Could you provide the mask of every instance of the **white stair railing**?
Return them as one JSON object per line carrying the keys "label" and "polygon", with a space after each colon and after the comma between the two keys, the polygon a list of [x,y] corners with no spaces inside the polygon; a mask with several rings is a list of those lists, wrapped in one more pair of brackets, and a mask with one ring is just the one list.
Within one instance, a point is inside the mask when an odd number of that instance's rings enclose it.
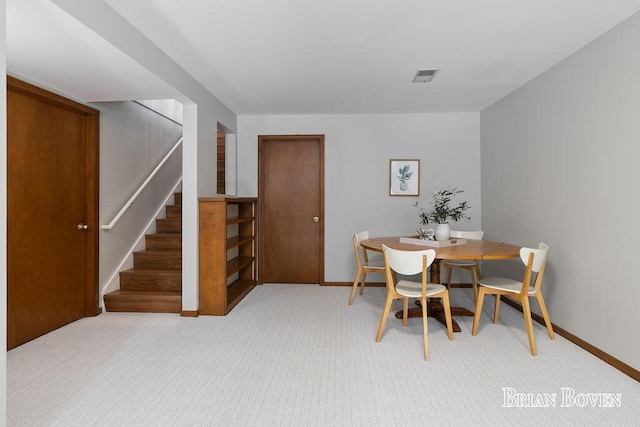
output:
{"label": "white stair railing", "polygon": [[122,208],[109,224],[100,226],[102,230],[111,230],[128,209],[134,202],[138,196],[145,188],[152,179],[171,156],[173,153],[183,141],[183,138],[181,137],[170,150],[147,178],[141,185],[138,189],[125,204]]}

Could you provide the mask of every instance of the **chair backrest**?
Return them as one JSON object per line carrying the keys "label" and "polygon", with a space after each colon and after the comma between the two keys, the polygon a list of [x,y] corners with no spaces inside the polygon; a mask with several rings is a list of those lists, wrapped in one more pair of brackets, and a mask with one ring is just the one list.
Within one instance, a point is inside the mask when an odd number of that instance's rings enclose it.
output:
{"label": "chair backrest", "polygon": [[523,287],[522,291],[525,292],[526,287],[530,286],[531,274],[533,272],[537,273],[534,288],[539,289],[542,283],[547,256],[548,251],[548,247],[545,243],[541,242],[537,249],[524,247],[520,249],[520,257],[522,261],[527,267],[523,281]]}
{"label": "chair backrest", "polygon": [[426,272],[426,269],[433,263],[436,254],[435,250],[431,249],[416,251],[406,251],[393,249],[383,245],[383,249],[385,256],[385,260],[388,266],[397,273],[404,275],[414,275]]}
{"label": "chair backrest", "polygon": [[[353,235],[353,243],[356,260],[359,266],[363,261],[361,253],[361,247],[360,242],[369,238],[369,234],[368,231],[362,231]],[[367,262],[366,255],[366,251],[364,255],[365,257],[364,262]]]}
{"label": "chair backrest", "polygon": [[468,231],[450,230],[450,237],[452,238],[469,239],[476,240],[480,240],[483,238],[484,232],[480,230],[481,231]]}
{"label": "chair backrest", "polygon": [[369,239],[369,232],[367,231],[362,231],[355,234],[354,235],[354,242],[356,242],[358,248],[360,248],[360,243],[361,241]]}
{"label": "chair backrest", "polygon": [[538,249],[524,247],[520,249],[520,256],[523,263],[527,265],[530,253],[533,253],[534,257],[532,267],[532,271],[537,273],[541,270],[545,263],[548,250],[548,246],[544,243],[540,243]]}

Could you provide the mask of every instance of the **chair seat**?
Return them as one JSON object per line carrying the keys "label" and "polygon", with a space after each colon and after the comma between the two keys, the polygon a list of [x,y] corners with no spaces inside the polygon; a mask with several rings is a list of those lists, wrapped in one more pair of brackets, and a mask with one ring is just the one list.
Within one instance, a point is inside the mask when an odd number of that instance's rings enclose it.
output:
{"label": "chair seat", "polygon": [[[402,280],[397,283],[396,288],[397,293],[406,297],[411,297],[420,298],[422,295],[422,283],[405,280]],[[427,283],[427,287],[426,296],[429,296],[440,293],[446,289],[446,287],[440,284]]]}
{"label": "chair seat", "polygon": [[458,259],[454,260],[450,259],[446,259],[441,262],[445,264],[453,266],[473,266],[477,264],[476,260],[470,259]]}
{"label": "chair seat", "polygon": [[[494,289],[499,290],[511,292],[519,294],[522,288],[522,283],[515,280],[502,277],[491,277],[482,279],[478,284],[485,287]],[[529,286],[528,294],[535,294],[535,289],[533,286]]]}
{"label": "chair seat", "polygon": [[363,268],[372,269],[378,269],[383,270],[385,269],[385,265],[384,260],[380,260],[382,261],[370,261],[366,263],[363,263]]}

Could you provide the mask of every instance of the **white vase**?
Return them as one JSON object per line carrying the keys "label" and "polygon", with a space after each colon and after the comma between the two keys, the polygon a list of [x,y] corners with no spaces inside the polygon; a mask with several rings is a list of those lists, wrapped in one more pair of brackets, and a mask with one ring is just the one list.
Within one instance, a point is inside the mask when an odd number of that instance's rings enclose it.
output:
{"label": "white vase", "polygon": [[435,237],[436,241],[442,241],[449,240],[450,236],[450,228],[448,224],[437,224],[435,230]]}

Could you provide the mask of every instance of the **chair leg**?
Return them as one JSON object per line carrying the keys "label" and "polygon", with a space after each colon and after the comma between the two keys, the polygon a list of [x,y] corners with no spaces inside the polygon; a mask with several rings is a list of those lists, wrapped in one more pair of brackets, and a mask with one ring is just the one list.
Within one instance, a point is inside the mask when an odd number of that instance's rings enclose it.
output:
{"label": "chair leg", "polygon": [[390,311],[392,305],[393,299],[391,295],[388,295],[385,304],[382,316],[376,337],[376,342],[380,342],[386,323],[388,315]]}
{"label": "chair leg", "polygon": [[537,351],[535,342],[535,338],[534,334],[531,314],[529,300],[528,296],[524,296],[522,300],[522,304],[525,324],[527,331],[529,343],[532,355],[537,355]]}
{"label": "chair leg", "polygon": [[537,301],[544,319],[546,325],[548,330],[549,335],[552,340],[555,340],[555,336],[547,309],[543,297],[541,293],[538,293],[536,296]]}
{"label": "chair leg", "polygon": [[445,313],[445,317],[447,328],[449,340],[453,340],[453,334],[452,321],[450,305],[448,291],[444,291],[442,298],[442,301]]}
{"label": "chair leg", "polygon": [[445,285],[448,290],[450,287],[451,280],[452,276],[452,267],[447,267],[446,283]]}
{"label": "chair leg", "polygon": [[474,294],[474,302],[477,302],[478,294],[478,286],[477,284],[479,279],[476,267],[472,267],[471,272],[472,279],[472,283]]}
{"label": "chair leg", "polygon": [[362,273],[361,284],[360,291],[360,295],[363,295],[364,289],[365,286],[367,273],[365,272]]}
{"label": "chair leg", "polygon": [[495,302],[494,313],[494,324],[497,324],[499,319],[500,303],[501,294],[495,294],[495,298],[496,298]]}
{"label": "chair leg", "polygon": [[422,297],[424,298],[420,298],[421,302],[422,309],[423,327],[424,349],[425,362],[429,360],[428,345],[428,327],[427,304],[427,297]]}
{"label": "chair leg", "polygon": [[362,272],[361,268],[358,268],[355,275],[354,282],[352,288],[351,295],[350,293],[349,305],[352,305],[355,295],[358,285],[359,280]]}
{"label": "chair leg", "polygon": [[474,319],[472,330],[472,336],[476,336],[478,329],[479,321],[481,314],[484,298],[486,291],[485,287],[480,286],[478,297],[475,310]]}
{"label": "chair leg", "polygon": [[405,297],[404,299],[403,297],[403,319],[402,323],[404,327],[408,326],[408,313],[409,299]]}

